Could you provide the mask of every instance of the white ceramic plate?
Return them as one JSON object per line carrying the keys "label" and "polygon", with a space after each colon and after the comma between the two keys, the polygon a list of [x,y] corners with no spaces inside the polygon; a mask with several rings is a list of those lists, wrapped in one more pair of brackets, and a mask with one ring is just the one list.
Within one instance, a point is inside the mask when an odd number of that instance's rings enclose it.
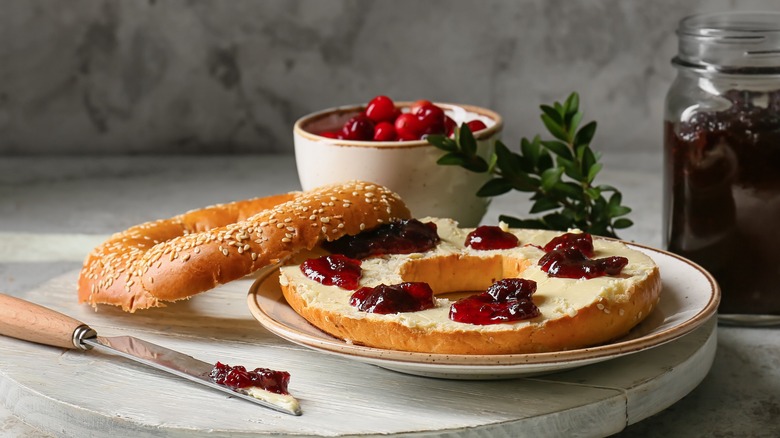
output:
{"label": "white ceramic plate", "polygon": [[405,373],[432,377],[462,379],[486,379],[509,378],[550,373],[599,362],[642,351],[671,341],[697,328],[715,314],[720,298],[720,290],[714,278],[701,267],[690,261],[671,253],[634,244],[627,244],[633,248],[649,255],[659,266],[662,279],[661,299],[655,310],[626,336],[607,344],[588,348],[548,353],[497,355],[460,355],[430,354],[380,349],[346,343],[319,330],[293,311],[282,296],[275,269],[260,276],[250,289],[248,299],[250,311],[263,327],[279,336],[302,346]]}

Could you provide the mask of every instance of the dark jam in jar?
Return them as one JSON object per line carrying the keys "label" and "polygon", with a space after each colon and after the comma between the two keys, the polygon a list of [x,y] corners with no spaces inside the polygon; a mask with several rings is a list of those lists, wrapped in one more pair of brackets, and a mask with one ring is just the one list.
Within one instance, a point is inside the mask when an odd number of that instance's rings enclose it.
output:
{"label": "dark jam in jar", "polygon": [[730,90],[722,95],[731,106],[720,111],[698,112],[681,122],[667,121],[665,125],[666,180],[665,205],[667,247],[671,251],[696,261],[715,276],[723,292],[719,313],[748,314],[780,314],[780,189],[780,91],[760,92]]}
{"label": "dark jam in jar", "polygon": [[678,70],[666,96],[664,134],[664,243],[669,250],[697,262],[714,275],[722,291],[718,320],[749,324],[780,323],[780,318],[755,318],[750,315],[780,315],[780,134],[780,12],[733,12],[692,15],[681,20],[677,30],[679,48],[671,64]]}

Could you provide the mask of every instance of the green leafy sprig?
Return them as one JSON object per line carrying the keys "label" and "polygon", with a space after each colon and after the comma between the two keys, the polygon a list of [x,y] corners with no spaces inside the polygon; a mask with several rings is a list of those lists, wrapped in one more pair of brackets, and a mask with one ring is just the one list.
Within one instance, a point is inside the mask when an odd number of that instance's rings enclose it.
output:
{"label": "green leafy sprig", "polygon": [[436,163],[443,165],[457,165],[476,173],[488,173],[493,176],[476,192],[479,197],[497,196],[515,190],[532,193],[530,198],[533,202],[530,213],[543,215],[528,219],[522,219],[501,215],[499,219],[516,228],[534,228],[564,231],[575,227],[596,235],[617,237],[615,230],[629,227],[634,223],[625,216],[632,210],[622,204],[622,194],[615,187],[607,185],[596,185],[594,181],[604,165],[598,161],[600,156],[591,149],[590,144],[596,132],[597,122],[592,121],[580,127],[583,115],[579,108],[579,95],[573,92],[563,104],[556,102],[551,106],[541,105],[541,118],[552,139],[544,140],[538,135],[531,140],[522,137],[518,151],[512,151],[498,139],[495,143],[492,154],[488,161],[478,154],[476,139],[465,123],[455,130],[454,139],[441,135],[431,135],[427,137],[428,142],[446,152]]}

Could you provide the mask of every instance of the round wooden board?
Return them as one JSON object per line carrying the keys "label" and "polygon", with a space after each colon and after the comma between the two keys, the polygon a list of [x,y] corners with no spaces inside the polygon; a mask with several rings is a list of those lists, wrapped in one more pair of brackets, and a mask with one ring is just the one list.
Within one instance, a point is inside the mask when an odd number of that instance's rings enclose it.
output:
{"label": "round wooden board", "polygon": [[716,326],[714,320],[679,339],[650,350],[556,374],[500,381],[457,381],[412,376],[318,352],[289,343],[266,331],[252,318],[244,298],[254,279],[237,281],[182,303],[129,315],[113,308],[101,307],[97,310],[75,303],[76,272],[55,279],[25,296],[30,300],[62,312],[88,323],[102,335],[133,335],[208,361],[287,370],[293,375],[289,390],[300,399],[304,414],[298,418],[275,412],[114,356],[91,352],[69,351],[0,337],[0,401],[25,422],[57,436],[92,437],[115,436],[205,436],[212,437],[250,435],[353,436],[380,434],[399,436],[424,433],[428,436],[490,436],[559,435],[601,436],[611,434],[666,408],[694,389],[710,369],[716,348]]}

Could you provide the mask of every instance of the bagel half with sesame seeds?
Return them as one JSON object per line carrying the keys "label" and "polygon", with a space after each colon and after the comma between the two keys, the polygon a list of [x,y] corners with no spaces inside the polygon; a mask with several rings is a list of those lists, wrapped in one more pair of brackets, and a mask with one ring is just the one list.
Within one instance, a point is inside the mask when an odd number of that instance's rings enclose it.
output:
{"label": "bagel half with sesame seeds", "polygon": [[105,304],[116,305],[128,312],[162,306],[167,302],[185,299],[246,275],[284,259],[302,250],[312,249],[323,241],[335,240],[346,235],[353,235],[382,223],[411,217],[409,211],[399,196],[386,188],[369,182],[352,181],[323,187],[307,192],[295,192],[207,207],[170,218],[140,224],[114,235],[93,250],[86,258],[78,280],[78,300],[92,305]]}

